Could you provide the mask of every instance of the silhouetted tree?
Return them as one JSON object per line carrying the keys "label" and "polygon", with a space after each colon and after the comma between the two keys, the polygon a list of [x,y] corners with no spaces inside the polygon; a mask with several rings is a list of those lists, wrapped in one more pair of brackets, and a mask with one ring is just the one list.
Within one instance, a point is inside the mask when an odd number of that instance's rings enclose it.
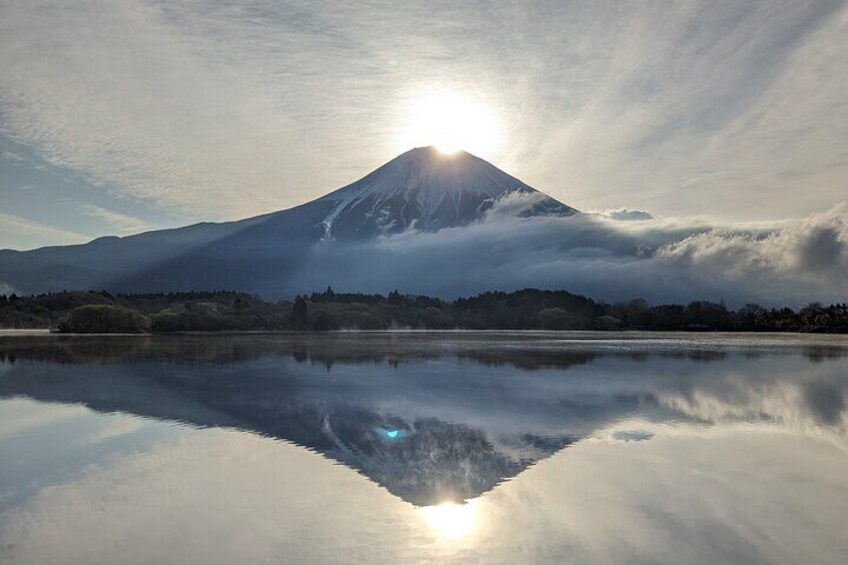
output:
{"label": "silhouetted tree", "polygon": [[[376,329],[398,328],[445,329],[633,329],[667,331],[691,330],[714,331],[779,331],[848,333],[848,305],[812,303],[797,311],[787,308],[768,309],[750,303],[733,312],[721,303],[695,301],[686,306],[671,304],[651,306],[642,299],[608,305],[564,291],[525,289],[514,292],[489,292],[448,302],[433,297],[406,295],[394,290],[386,296],[377,294],[337,293],[330,286],[323,292],[299,297],[294,301],[267,302],[257,297],[232,291],[195,291],[141,294],[112,294],[108,292],[74,291],[21,296],[0,296],[0,328],[54,328],[75,309],[84,306],[109,306],[134,310],[151,321],[150,332],[309,329],[322,331],[343,328]],[[97,316],[93,316],[89,325],[103,322]],[[107,324],[104,331],[119,331]]]}
{"label": "silhouetted tree", "polygon": [[308,308],[306,300],[301,296],[297,296],[292,308],[291,316],[292,326],[297,329],[303,329],[307,327],[308,321]]}

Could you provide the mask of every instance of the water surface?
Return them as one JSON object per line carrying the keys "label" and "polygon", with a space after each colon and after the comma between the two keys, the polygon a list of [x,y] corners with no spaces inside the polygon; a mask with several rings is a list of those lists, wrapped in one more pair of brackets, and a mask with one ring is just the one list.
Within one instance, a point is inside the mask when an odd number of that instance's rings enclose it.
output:
{"label": "water surface", "polygon": [[3,336],[0,344],[0,562],[45,565],[55,563],[416,563],[424,562],[539,563],[847,563],[848,552],[848,339],[822,336],[456,332],[372,333],[297,335],[68,337],[56,336]]}

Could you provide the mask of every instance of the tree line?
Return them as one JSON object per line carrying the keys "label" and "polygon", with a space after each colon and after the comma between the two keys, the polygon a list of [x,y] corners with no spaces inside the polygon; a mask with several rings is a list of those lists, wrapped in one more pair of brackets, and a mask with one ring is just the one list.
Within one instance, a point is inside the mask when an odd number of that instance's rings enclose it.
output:
{"label": "tree line", "polygon": [[117,333],[203,331],[325,331],[343,329],[376,330],[399,329],[608,330],[802,332],[848,333],[848,303],[825,305],[815,302],[796,310],[791,308],[766,308],[752,303],[732,311],[722,302],[696,301],[685,304],[650,305],[644,299],[608,304],[564,291],[529,289],[512,292],[485,292],[475,296],[448,301],[433,297],[401,294],[397,290],[387,294],[338,293],[329,288],[322,292],[299,296],[295,300],[267,301],[252,295],[232,291],[137,294],[112,294],[106,291],[62,292],[26,296],[0,295],[0,328],[49,328],[61,332],[84,333]]}

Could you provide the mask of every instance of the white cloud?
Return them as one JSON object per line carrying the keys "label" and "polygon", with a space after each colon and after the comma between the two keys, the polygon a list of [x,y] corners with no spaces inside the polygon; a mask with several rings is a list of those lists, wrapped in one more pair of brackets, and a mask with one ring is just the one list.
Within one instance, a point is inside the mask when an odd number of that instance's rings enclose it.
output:
{"label": "white cloud", "polygon": [[80,233],[57,228],[9,214],[0,213],[0,241],[10,248],[24,248],[37,247],[54,244],[69,244],[82,243],[91,239],[90,237]]}
{"label": "white cloud", "polygon": [[734,304],[747,301],[800,304],[814,299],[840,301],[848,294],[848,203],[795,223],[718,225],[698,220],[669,220],[615,221],[596,214],[581,214],[570,217],[519,217],[515,215],[517,197],[496,205],[482,222],[465,227],[441,230],[435,233],[409,232],[360,244],[318,243],[312,250],[309,262],[295,278],[293,291],[301,292],[343,283],[341,290],[387,292],[398,287],[408,292],[459,297],[491,289],[507,290],[528,287],[563,288],[600,299],[615,300],[643,297],[657,302],[725,299]]}
{"label": "white cloud", "polygon": [[202,214],[238,216],[273,207],[273,192],[268,190],[271,179],[279,187],[285,177],[284,152],[277,142],[288,126],[284,112],[275,111],[274,89],[267,89],[251,75],[250,63],[245,61],[241,73],[213,56],[210,38],[192,37],[192,31],[167,20],[168,15],[157,7],[136,3],[110,3],[108,9],[95,3],[41,6],[36,2],[9,6],[3,35],[11,40],[3,58],[4,76],[2,98],[8,129],[20,140],[37,146],[56,164],[89,173],[93,178],[118,185],[126,194]]}
{"label": "white cloud", "polygon": [[138,233],[150,229],[150,224],[138,218],[130,216],[109,210],[102,207],[89,204],[76,204],[76,208],[89,217],[97,218],[103,220],[113,227],[117,231],[117,235],[126,235]]}
{"label": "white cloud", "polygon": [[54,164],[72,168],[122,191],[198,219],[230,219],[298,204],[355,179],[391,157],[405,101],[428,88],[445,87],[472,92],[505,116],[506,149],[492,161],[526,181],[579,208],[643,208],[667,215],[702,213],[744,219],[792,216],[828,207],[844,192],[848,170],[848,107],[845,103],[848,9],[843,1],[680,2],[672,5],[593,2],[522,5],[496,1],[485,9],[452,3],[409,3],[389,9],[380,2],[331,4],[87,1],[70,4],[33,1],[4,4],[0,28],[5,43],[0,52],[0,109],[3,131],[39,150]]}
{"label": "white cloud", "polygon": [[654,219],[653,215],[648,212],[640,210],[632,210],[624,208],[619,209],[602,211],[598,213],[610,219],[623,221],[627,220],[632,221],[641,221]]}

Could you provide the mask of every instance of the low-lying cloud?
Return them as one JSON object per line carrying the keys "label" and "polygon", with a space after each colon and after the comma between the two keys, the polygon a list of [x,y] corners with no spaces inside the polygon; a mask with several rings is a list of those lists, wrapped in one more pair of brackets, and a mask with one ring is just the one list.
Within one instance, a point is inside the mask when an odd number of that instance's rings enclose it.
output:
{"label": "low-lying cloud", "polygon": [[568,290],[611,301],[642,297],[654,302],[726,299],[731,305],[752,301],[768,304],[802,304],[812,300],[843,301],[848,294],[848,202],[798,221],[763,224],[714,225],[702,220],[618,219],[609,214],[580,214],[570,217],[520,217],[522,205],[530,205],[532,197],[515,196],[496,204],[479,223],[430,233],[411,231],[361,244],[321,241],[313,247],[306,265],[292,280],[293,291],[306,291],[333,285],[344,291],[387,292],[397,288],[406,292],[453,297],[494,289],[507,290],[532,287]]}

